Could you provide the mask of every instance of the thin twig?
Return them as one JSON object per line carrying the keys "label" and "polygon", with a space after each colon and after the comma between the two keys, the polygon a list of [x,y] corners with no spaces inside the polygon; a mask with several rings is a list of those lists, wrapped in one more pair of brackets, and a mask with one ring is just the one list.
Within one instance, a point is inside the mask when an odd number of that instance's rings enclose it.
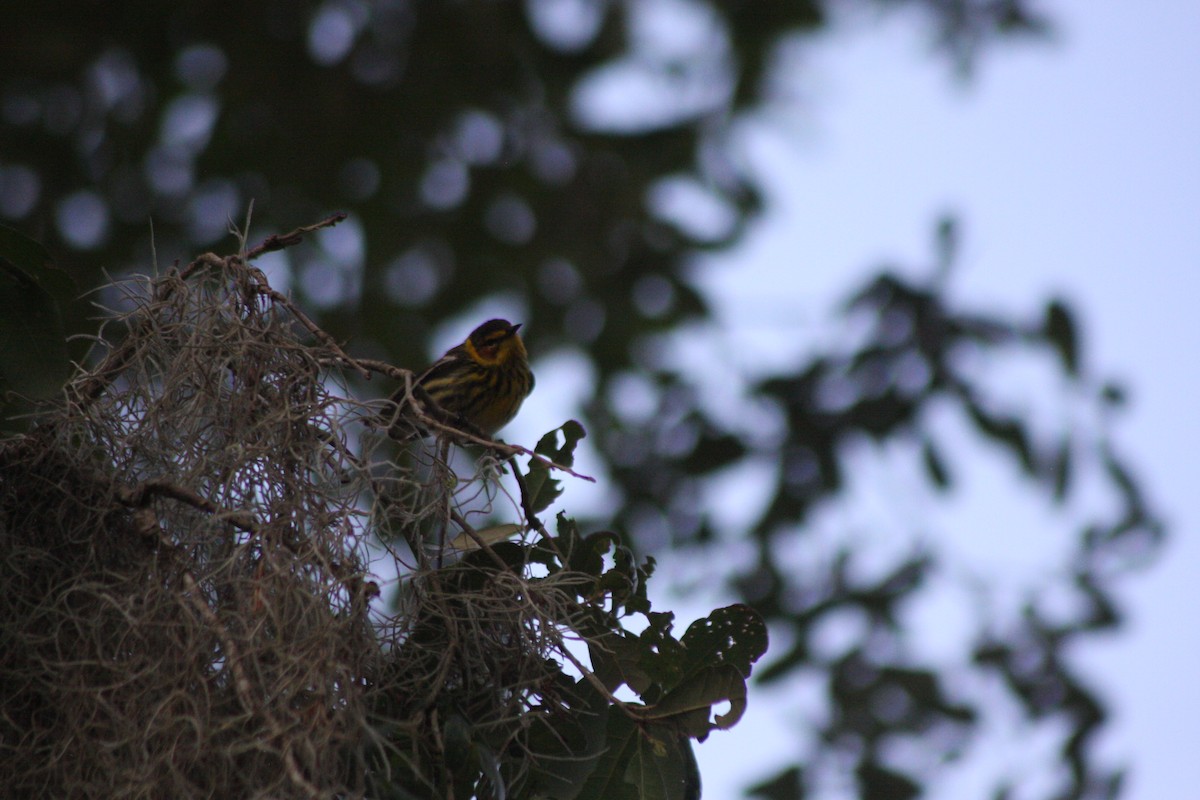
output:
{"label": "thin twig", "polygon": [[264,254],[284,249],[302,242],[304,235],[320,229],[334,226],[347,218],[346,212],[337,212],[314,224],[299,227],[285,234],[271,234],[259,244],[247,251],[245,255],[245,260],[250,261]]}
{"label": "thin twig", "polygon": [[[415,377],[413,372],[379,360],[348,357],[347,361],[361,371],[378,372],[406,382],[405,400],[422,422],[438,431],[486,448],[503,457],[526,455],[545,468],[566,473],[575,478],[595,483],[594,477],[577,472],[571,468],[553,461],[523,446],[510,444],[489,437],[477,428],[441,409],[428,393],[420,386],[410,382]],[[414,397],[422,402],[412,403]]]}
{"label": "thin twig", "polygon": [[638,715],[631,711],[629,705],[615,696],[593,672],[586,668],[571,652],[564,641],[558,636],[558,649],[580,672],[603,696],[633,719],[639,719]]}
{"label": "thin twig", "polygon": [[186,488],[162,479],[152,479],[142,483],[135,487],[122,489],[118,492],[118,498],[123,504],[136,508],[145,507],[152,496],[162,496],[185,503],[215,516],[221,516],[243,532],[257,533],[258,527],[252,515],[246,512],[228,510]]}
{"label": "thin twig", "polygon": [[550,460],[531,450],[519,445],[510,445],[506,443],[500,443],[494,448],[498,451],[507,450],[506,455],[527,455],[535,462],[548,469],[563,472],[575,478],[595,483],[595,478],[575,471],[571,468]]}
{"label": "thin twig", "polygon": [[532,508],[532,499],[526,482],[514,455],[509,457],[508,462],[518,484],[521,505],[528,527],[536,531],[547,539],[551,538],[543,524]]}
{"label": "thin twig", "polygon": [[[417,413],[426,424],[448,434],[485,448],[504,458],[510,458],[520,455],[527,455],[535,462],[548,469],[563,472],[575,478],[595,483],[595,478],[575,471],[569,467],[552,461],[530,449],[520,445],[515,445],[493,439],[480,432],[475,433],[437,420],[427,414],[427,409],[418,409]],[[424,391],[421,387],[415,386],[414,393],[418,394]]]}
{"label": "thin twig", "polygon": [[[404,380],[406,376],[414,375],[411,371],[380,360],[354,357],[350,359],[353,365],[360,369],[380,373],[399,380]],[[321,360],[322,365],[333,364],[334,360]],[[340,357],[336,363],[342,363]]]}
{"label": "thin twig", "polygon": [[330,334],[318,326],[300,309],[294,304],[286,296],[264,283],[258,287],[258,292],[270,298],[287,309],[303,326],[323,344],[335,353],[346,363],[355,367],[363,378],[369,380],[370,374],[367,370],[357,366],[354,359],[347,354]]}
{"label": "thin twig", "polygon": [[451,511],[451,517],[460,527],[464,533],[477,544],[480,549],[486,551],[491,559],[495,562],[502,572],[512,571],[512,569],[494,550],[491,545],[484,541],[469,523],[462,516],[458,511],[452,508]]}

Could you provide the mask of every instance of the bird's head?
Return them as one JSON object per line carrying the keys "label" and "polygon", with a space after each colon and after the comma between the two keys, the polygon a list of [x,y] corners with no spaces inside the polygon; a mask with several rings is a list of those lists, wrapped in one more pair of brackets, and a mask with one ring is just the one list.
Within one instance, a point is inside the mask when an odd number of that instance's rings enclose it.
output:
{"label": "bird's head", "polygon": [[470,357],[482,365],[493,366],[507,364],[515,358],[526,358],[527,354],[523,343],[518,333],[521,324],[512,324],[502,319],[492,319],[477,327],[469,336],[464,345]]}

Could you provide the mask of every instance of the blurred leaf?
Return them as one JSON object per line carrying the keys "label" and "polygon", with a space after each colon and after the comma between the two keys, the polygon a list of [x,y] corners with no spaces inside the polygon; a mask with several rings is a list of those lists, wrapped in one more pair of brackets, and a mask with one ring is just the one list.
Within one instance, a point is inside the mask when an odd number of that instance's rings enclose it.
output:
{"label": "blurred leaf", "polygon": [[804,790],[803,771],[800,767],[794,766],[786,769],[769,779],[752,786],[746,790],[749,796],[759,798],[763,800],[804,800],[806,794]]}
{"label": "blurred leaf", "polygon": [[706,474],[718,470],[742,459],[748,453],[745,444],[737,437],[731,434],[723,434],[715,435],[711,432],[706,432],[699,439],[688,460],[689,471],[698,474]]}
{"label": "blurred leaf", "polygon": [[957,258],[960,242],[958,218],[947,214],[938,220],[936,231],[936,251],[938,267],[943,273],[953,265]]}
{"label": "blurred leaf", "polygon": [[796,671],[809,663],[813,657],[803,633],[803,625],[796,625],[792,627],[801,629],[801,633],[795,636],[797,643],[781,656],[775,655],[767,665],[759,671],[756,681],[757,685],[766,685],[792,676]]}
{"label": "blurred leaf", "polygon": [[1120,384],[1113,382],[1108,382],[1103,386],[1101,397],[1105,403],[1111,407],[1122,407],[1127,404],[1128,400],[1127,390]]}
{"label": "blurred leaf", "polygon": [[967,400],[966,407],[968,414],[978,430],[986,436],[1010,450],[1017,458],[1025,472],[1030,475],[1035,475],[1036,466],[1028,432],[1021,422],[1011,417],[998,417],[990,415],[972,400]]}
{"label": "blurred leaf", "polygon": [[926,473],[936,488],[944,490],[949,488],[951,483],[950,476],[946,466],[934,443],[927,438],[922,444],[922,458]]}
{"label": "blurred leaf", "polygon": [[1072,468],[1072,443],[1069,436],[1064,436],[1050,465],[1053,499],[1060,504],[1066,499],[1070,485]]}
{"label": "blurred leaf", "polygon": [[1062,300],[1056,299],[1047,304],[1043,333],[1046,338],[1057,350],[1065,371],[1070,376],[1077,377],[1079,373],[1079,340],[1077,326],[1069,308]]}
{"label": "blurred leaf", "polygon": [[904,774],[886,768],[878,764],[861,764],[856,772],[861,797],[865,800],[911,800],[921,794],[921,786]]}
{"label": "blurred leaf", "polygon": [[5,225],[0,225],[0,262],[6,271],[15,270],[19,275],[21,281],[38,287],[60,307],[75,301],[77,289],[73,280],[54,264],[48,252],[40,243]]}
{"label": "blurred leaf", "polygon": [[[49,255],[41,245],[8,227],[0,226],[0,418],[0,428],[11,430],[25,429],[26,423],[7,419],[8,415],[30,409],[25,400],[38,401],[54,396],[62,386],[70,370],[62,308],[74,300],[74,288],[70,279],[53,265]],[[19,395],[22,399],[14,398],[9,392]]]}
{"label": "blurred leaf", "polygon": [[897,294],[901,292],[904,285],[899,278],[889,271],[884,271],[871,279],[860,289],[850,294],[842,307],[844,312],[857,312],[878,313],[890,303]]}

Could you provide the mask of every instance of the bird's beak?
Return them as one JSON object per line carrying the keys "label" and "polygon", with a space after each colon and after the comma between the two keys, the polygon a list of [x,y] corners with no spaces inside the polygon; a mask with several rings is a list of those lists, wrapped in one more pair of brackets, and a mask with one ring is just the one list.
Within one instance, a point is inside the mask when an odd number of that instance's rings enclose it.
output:
{"label": "bird's beak", "polygon": [[509,332],[510,335],[516,334],[518,330],[522,327],[522,323],[518,323],[511,326]]}

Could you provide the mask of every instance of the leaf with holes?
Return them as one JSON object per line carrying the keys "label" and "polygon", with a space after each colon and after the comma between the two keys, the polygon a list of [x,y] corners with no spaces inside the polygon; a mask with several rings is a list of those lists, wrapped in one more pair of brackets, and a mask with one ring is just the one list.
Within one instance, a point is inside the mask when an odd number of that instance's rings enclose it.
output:
{"label": "leaf with holes", "polygon": [[[560,427],[545,434],[535,447],[535,452],[539,455],[553,463],[569,467],[574,464],[574,450],[579,441],[587,435],[581,423],[570,419]],[[561,481],[550,477],[551,468],[543,462],[531,457],[524,479],[529,495],[530,509],[535,513],[541,512],[550,506],[562,492]],[[562,445],[558,444],[560,432],[563,440]]]}

